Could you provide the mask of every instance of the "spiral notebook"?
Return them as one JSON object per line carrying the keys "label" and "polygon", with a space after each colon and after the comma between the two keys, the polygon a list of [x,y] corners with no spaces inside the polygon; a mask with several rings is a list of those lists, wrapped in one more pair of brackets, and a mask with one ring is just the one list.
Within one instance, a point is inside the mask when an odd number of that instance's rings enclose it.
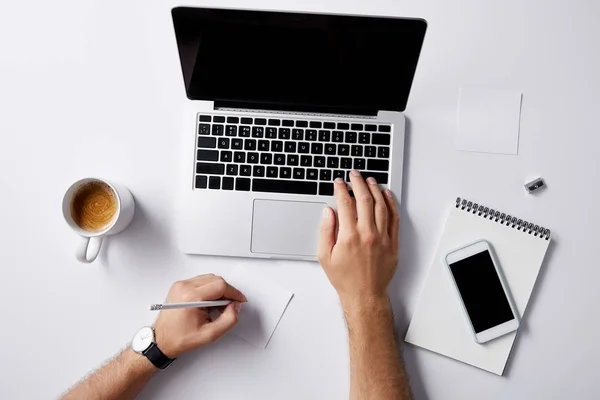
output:
{"label": "spiral notebook", "polygon": [[473,202],[459,198],[450,212],[427,278],[405,338],[407,342],[499,375],[503,374],[506,365],[518,331],[511,333],[483,344],[476,343],[470,331],[458,298],[443,261],[446,253],[461,246],[483,238],[491,243],[519,312],[519,316],[523,316],[549,245],[551,237],[550,230],[532,223]]}

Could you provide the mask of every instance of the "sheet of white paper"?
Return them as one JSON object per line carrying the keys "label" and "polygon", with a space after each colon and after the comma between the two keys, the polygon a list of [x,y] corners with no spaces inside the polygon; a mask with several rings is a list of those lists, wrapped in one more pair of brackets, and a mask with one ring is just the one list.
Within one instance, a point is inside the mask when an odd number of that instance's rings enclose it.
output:
{"label": "sheet of white paper", "polygon": [[461,88],[459,92],[457,127],[457,134],[455,144],[456,150],[502,154],[518,154],[520,116],[521,110],[522,93],[509,91]]}
{"label": "sheet of white paper", "polygon": [[294,294],[282,288],[282,287],[243,265],[238,265],[226,279],[232,285],[244,293],[248,300],[241,308],[237,325],[231,330],[234,334],[259,348],[265,349]]}

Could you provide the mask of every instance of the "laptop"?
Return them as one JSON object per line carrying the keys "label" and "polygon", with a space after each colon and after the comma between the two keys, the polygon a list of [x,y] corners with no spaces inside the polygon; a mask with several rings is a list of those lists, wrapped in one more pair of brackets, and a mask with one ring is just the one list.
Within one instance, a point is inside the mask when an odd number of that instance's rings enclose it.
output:
{"label": "laptop", "polygon": [[383,189],[390,188],[401,199],[405,124],[404,111],[426,31],[426,21],[418,19],[178,7],[171,10],[187,101],[184,106],[181,159],[181,179],[177,211],[177,242],[184,253],[247,257],[315,260],[323,208],[327,205],[335,207],[333,180],[339,177],[349,182],[349,173],[353,168],[361,171],[363,177],[373,176]]}

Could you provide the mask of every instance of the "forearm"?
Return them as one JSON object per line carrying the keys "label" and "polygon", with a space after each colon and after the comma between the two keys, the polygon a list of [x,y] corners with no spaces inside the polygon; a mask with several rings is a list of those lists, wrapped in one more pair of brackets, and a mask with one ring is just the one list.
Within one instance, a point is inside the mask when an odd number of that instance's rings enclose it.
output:
{"label": "forearm", "polygon": [[407,400],[411,398],[410,390],[398,350],[398,346],[394,334],[392,310],[388,299],[382,299],[345,307],[345,313],[349,332],[351,371],[351,382],[350,399],[355,400],[375,399],[380,400]]}
{"label": "forearm", "polygon": [[154,374],[157,370],[146,357],[138,354],[128,347],[107,364],[79,383],[61,398],[64,400],[87,399],[94,400],[113,400],[133,399],[143,388],[148,381]]}

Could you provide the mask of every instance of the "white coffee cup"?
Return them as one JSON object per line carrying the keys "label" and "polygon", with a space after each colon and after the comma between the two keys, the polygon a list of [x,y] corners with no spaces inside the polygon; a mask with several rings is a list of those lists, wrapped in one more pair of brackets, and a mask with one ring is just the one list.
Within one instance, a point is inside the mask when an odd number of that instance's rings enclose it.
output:
{"label": "white coffee cup", "polygon": [[[97,178],[85,178],[73,183],[65,193],[62,204],[64,218],[67,223],[82,239],[77,248],[76,253],[76,258],[80,261],[86,263],[91,263],[96,259],[100,251],[105,236],[117,234],[125,229],[131,222],[133,218],[135,210],[135,204],[134,199],[131,193],[125,186]],[[75,221],[72,215],[71,206],[74,197],[82,186],[93,182],[106,184],[112,191],[117,201],[117,209],[111,221],[100,231],[89,231],[81,228]]]}

